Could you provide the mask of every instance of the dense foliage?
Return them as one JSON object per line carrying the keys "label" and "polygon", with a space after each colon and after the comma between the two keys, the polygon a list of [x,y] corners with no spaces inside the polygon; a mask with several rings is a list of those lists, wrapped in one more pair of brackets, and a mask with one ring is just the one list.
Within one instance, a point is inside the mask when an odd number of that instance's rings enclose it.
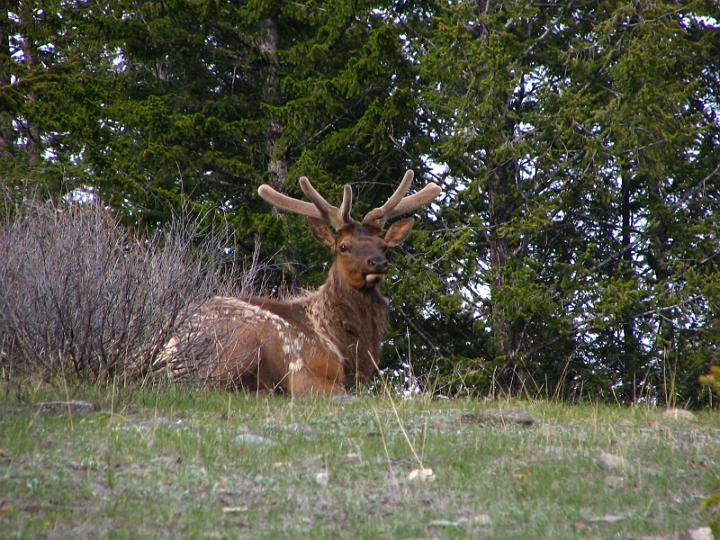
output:
{"label": "dense foliage", "polygon": [[710,395],[697,378],[718,362],[720,290],[718,234],[720,198],[720,13],[715,2],[524,1],[322,0],[291,2],[276,0],[59,1],[7,2],[0,15],[0,174],[11,196],[21,199],[31,187],[61,196],[75,189],[94,190],[127,221],[153,230],[183,204],[226,215],[238,232],[237,254],[250,255],[257,236],[277,266],[271,280],[276,286],[312,286],[322,281],[325,252],[311,240],[300,218],[277,216],[254,195],[263,181],[298,195],[296,177],[307,174],[325,195],[337,200],[343,183],[353,183],[362,210],[384,198],[408,166],[418,171],[417,187],[434,178],[447,192],[414,234],[387,287],[393,299],[392,329],[384,358],[392,364],[409,357],[418,372],[456,391],[518,391],[562,397],[600,396],[623,401],[703,402]]}

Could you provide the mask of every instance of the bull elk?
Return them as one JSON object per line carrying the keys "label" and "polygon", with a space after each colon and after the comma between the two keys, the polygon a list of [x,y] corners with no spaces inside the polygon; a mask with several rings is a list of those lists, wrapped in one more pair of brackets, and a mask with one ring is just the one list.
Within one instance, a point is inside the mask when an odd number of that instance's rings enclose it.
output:
{"label": "bull elk", "polygon": [[168,342],[155,365],[167,368],[173,378],[179,379],[191,373],[216,385],[259,391],[279,390],[294,395],[309,394],[341,394],[353,386],[366,384],[371,378],[380,360],[380,350],[386,327],[388,302],[378,288],[387,273],[389,264],[385,254],[386,249],[398,246],[408,235],[414,223],[412,218],[400,219],[382,234],[386,221],[429,204],[441,193],[440,187],[432,182],[413,195],[405,196],[413,179],[413,172],[408,170],[394,194],[382,206],[371,210],[359,224],[351,217],[352,189],[346,184],[340,208],[331,205],[313,187],[306,177],[299,178],[300,187],[311,203],[281,194],[268,185],[259,186],[258,195],[277,209],[305,216],[315,237],[332,252],[334,261],[325,282],[318,290],[284,301],[260,297],[214,297],[199,307]]}

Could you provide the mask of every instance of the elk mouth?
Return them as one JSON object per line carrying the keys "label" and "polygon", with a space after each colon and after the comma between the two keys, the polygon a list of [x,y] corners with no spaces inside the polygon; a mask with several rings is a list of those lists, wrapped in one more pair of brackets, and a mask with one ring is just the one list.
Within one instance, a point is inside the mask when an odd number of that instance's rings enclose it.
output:
{"label": "elk mouth", "polygon": [[369,273],[364,275],[366,285],[375,285],[383,281],[385,274],[383,273]]}

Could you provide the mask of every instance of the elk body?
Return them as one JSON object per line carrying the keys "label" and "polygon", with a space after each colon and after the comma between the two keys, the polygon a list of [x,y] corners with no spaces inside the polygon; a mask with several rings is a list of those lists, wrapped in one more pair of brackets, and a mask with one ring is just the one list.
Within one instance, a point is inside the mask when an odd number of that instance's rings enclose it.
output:
{"label": "elk body", "polygon": [[359,224],[351,218],[352,191],[349,185],[345,186],[342,204],[339,208],[332,206],[316,191],[305,177],[300,178],[300,187],[311,202],[290,198],[265,185],[258,189],[260,197],[278,209],[306,216],[313,235],[332,252],[334,261],[324,284],[316,291],[285,301],[259,297],[214,297],[201,306],[166,345],[156,363],[158,367],[166,367],[175,380],[191,376],[218,385],[256,391],[281,391],[296,395],[311,393],[339,394],[356,385],[363,385],[370,380],[380,360],[380,350],[386,327],[388,302],[379,289],[389,267],[385,251],[398,245],[408,236],[413,224],[412,217],[397,221],[383,234],[386,221],[428,204],[438,196],[440,188],[432,183],[410,196],[405,196],[413,177],[413,171],[407,171],[399,187],[384,205],[369,212]]}

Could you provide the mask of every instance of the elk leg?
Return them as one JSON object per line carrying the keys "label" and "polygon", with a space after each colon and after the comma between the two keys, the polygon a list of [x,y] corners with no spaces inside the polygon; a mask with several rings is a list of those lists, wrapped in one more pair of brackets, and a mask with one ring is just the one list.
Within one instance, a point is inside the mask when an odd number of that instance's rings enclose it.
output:
{"label": "elk leg", "polygon": [[239,386],[243,391],[254,393],[257,395],[274,392],[276,386],[273,382],[273,374],[262,347],[258,346],[256,350],[252,353],[247,355],[248,360],[242,362],[242,371],[234,375],[233,380],[239,380]]}
{"label": "elk leg", "polygon": [[341,395],[346,393],[344,387],[336,381],[330,380],[319,376],[309,371],[291,374],[290,373],[288,387],[292,397],[310,394],[317,395]]}
{"label": "elk leg", "polygon": [[291,368],[288,374],[288,389],[292,397],[307,394],[330,395],[338,395],[347,393],[343,385],[344,377],[343,368],[337,360],[325,357],[315,357],[306,364],[302,362],[294,369],[291,363]]}

